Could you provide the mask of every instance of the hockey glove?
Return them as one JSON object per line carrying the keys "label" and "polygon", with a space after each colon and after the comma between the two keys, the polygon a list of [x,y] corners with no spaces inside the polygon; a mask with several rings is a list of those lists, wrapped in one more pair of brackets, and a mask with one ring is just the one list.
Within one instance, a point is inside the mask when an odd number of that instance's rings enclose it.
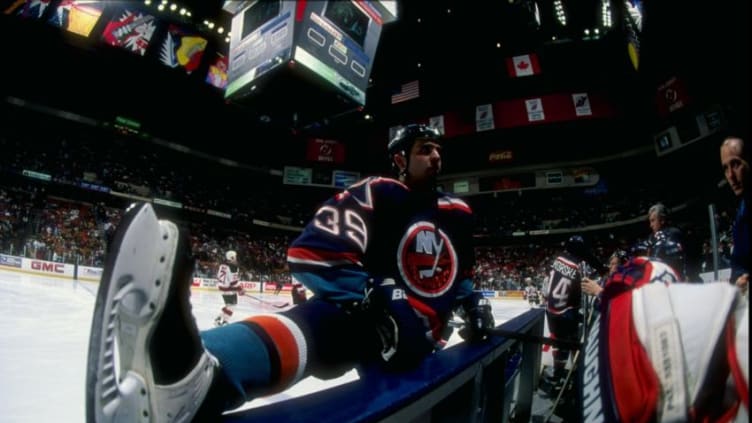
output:
{"label": "hockey glove", "polygon": [[381,343],[381,358],[392,367],[400,368],[412,366],[434,350],[434,344],[429,338],[430,332],[408,301],[407,295],[404,289],[391,278],[380,280],[370,280],[364,303],[365,311],[374,324]]}
{"label": "hockey glove", "polygon": [[464,340],[472,342],[483,340],[488,336],[490,330],[495,327],[495,323],[490,303],[488,299],[484,297],[479,292],[475,292],[464,301],[462,307],[464,312],[463,317],[465,323],[458,333]]}

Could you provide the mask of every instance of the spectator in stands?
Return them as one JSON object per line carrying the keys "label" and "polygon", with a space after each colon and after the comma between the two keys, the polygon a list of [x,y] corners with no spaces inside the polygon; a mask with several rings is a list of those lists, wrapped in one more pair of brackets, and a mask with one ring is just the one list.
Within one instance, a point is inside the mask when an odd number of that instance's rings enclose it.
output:
{"label": "spectator in stands", "polygon": [[435,129],[422,125],[408,125],[391,140],[386,150],[400,179],[373,177],[362,180],[325,202],[287,252],[291,274],[314,293],[308,301],[278,313],[256,316],[199,333],[190,314],[189,290],[192,265],[187,235],[169,220],[158,220],[150,204],[140,204],[129,209],[115,235],[116,245],[104,271],[91,331],[87,380],[87,412],[93,421],[108,416],[147,416],[153,420],[215,421],[219,414],[258,396],[281,391],[310,375],[326,379],[343,374],[354,367],[376,367],[386,371],[411,368],[444,345],[451,331],[449,320],[456,309],[461,309],[465,324],[459,334],[469,341],[482,341],[495,325],[489,301],[473,288],[472,210],[464,201],[436,190],[436,179],[441,169],[441,137]]}
{"label": "spectator in stands", "polygon": [[751,212],[752,202],[750,191],[750,150],[743,138],[736,136],[729,136],[724,139],[720,149],[721,164],[726,180],[739,202],[733,229],[733,247],[731,259],[731,275],[730,282],[746,291],[748,286],[750,270],[752,266],[752,251],[750,247],[752,236]]}

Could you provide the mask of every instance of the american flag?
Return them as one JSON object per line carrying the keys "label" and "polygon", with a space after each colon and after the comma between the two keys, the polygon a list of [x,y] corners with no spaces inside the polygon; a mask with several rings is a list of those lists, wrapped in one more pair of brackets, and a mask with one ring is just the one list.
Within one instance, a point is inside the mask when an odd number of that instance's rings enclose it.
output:
{"label": "american flag", "polygon": [[415,80],[401,85],[400,89],[392,94],[391,99],[391,104],[395,104],[413,99],[418,98],[420,94],[419,91],[419,80]]}

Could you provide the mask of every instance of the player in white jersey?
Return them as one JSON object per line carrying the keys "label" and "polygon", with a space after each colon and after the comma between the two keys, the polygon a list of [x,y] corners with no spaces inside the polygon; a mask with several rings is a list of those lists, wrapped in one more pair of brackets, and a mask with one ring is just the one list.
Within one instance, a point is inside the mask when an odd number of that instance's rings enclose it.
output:
{"label": "player in white jersey", "polygon": [[526,277],[525,279],[524,298],[528,301],[531,306],[535,305],[536,307],[540,302],[539,291],[533,284],[532,278]]}
{"label": "player in white jersey", "polygon": [[220,265],[217,272],[218,288],[223,298],[224,304],[219,315],[214,320],[216,326],[221,326],[229,323],[238,302],[238,295],[243,295],[244,292],[239,279],[239,270],[236,251],[230,250],[225,253],[226,261]]}

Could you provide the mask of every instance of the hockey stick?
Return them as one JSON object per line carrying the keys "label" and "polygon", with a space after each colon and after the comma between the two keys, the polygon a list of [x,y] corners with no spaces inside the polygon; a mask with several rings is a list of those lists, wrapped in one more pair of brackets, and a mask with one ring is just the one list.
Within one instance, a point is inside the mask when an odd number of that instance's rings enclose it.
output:
{"label": "hockey stick", "polygon": [[[487,329],[486,332],[491,335],[500,336],[526,342],[553,346],[566,349],[579,350],[581,344],[575,341],[559,339],[519,332],[512,331],[496,327],[497,328]],[[461,322],[451,321],[450,320],[449,325],[458,328],[460,328],[465,324]]]}
{"label": "hockey stick", "polygon": [[559,402],[560,402],[563,395],[567,388],[569,381],[577,366],[577,361],[581,350],[577,350],[574,355],[572,367],[568,371],[563,383],[562,387],[559,392],[556,399],[551,406],[551,409],[544,422],[548,423],[555,412]]}
{"label": "hockey stick", "polygon": [[487,332],[492,335],[501,336],[522,341],[525,342],[549,345],[556,347],[574,350],[580,350],[581,344],[575,341],[560,339],[511,331],[500,328],[496,328],[490,329]]}
{"label": "hockey stick", "polygon": [[287,308],[290,304],[291,303],[287,302],[280,304],[270,302],[252,295],[246,294],[241,295],[249,298],[259,301],[260,303],[270,305],[276,308]]}
{"label": "hockey stick", "polygon": [[[567,389],[568,384],[571,377],[577,367],[577,365],[581,349],[578,349],[575,353],[573,357],[572,365],[567,374],[564,380],[563,386],[559,392],[556,399],[552,405],[549,413],[544,422],[548,423],[554,414],[559,403],[564,393]],[[589,327],[592,322],[591,321],[594,308],[591,306],[588,312],[588,316],[585,322],[585,326]],[[581,337],[581,343],[585,344],[584,343],[585,338],[586,334],[586,330],[583,330],[583,333]]]}

